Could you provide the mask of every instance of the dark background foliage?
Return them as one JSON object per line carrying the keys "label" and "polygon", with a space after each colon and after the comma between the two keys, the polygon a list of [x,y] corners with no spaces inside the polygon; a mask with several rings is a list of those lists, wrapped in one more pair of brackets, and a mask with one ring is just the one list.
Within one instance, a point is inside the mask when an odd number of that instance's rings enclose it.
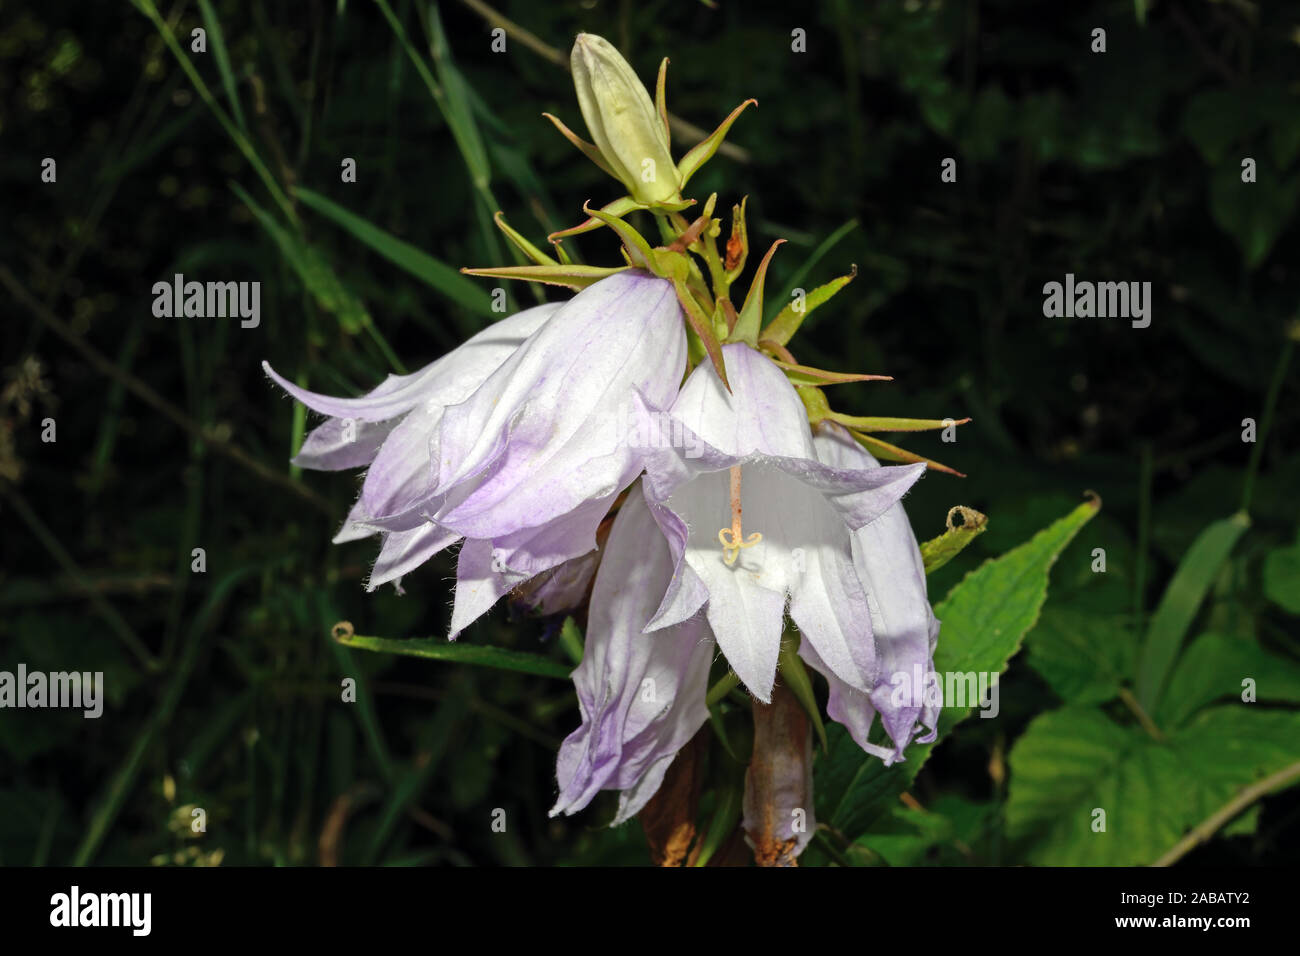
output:
{"label": "dark background foliage", "polygon": [[[452,267],[510,262],[489,218],[496,208],[535,242],[619,191],[539,117],[545,109],[582,128],[566,71],[515,33],[497,54],[477,4],[389,2],[442,98],[440,107],[381,11],[371,0],[164,1],[158,10],[219,106],[231,112],[218,55],[188,52],[208,5],[219,22],[248,144],[287,197],[291,221],[145,15],[129,2],[0,3],[0,116],[5,316],[2,331],[0,666],[105,671],[109,698],[103,719],[37,710],[0,714],[0,863],[575,863],[645,861],[640,828],[601,829],[605,805],[573,820],[549,821],[555,748],[578,720],[569,685],[538,677],[352,652],[328,640],[336,620],[390,638],[445,633],[453,557],[444,555],[405,579],[406,596],[362,590],[375,543],[329,544],[357,489],[352,476],[289,472],[304,418],[260,373],[262,359],[319,391],[358,394],[395,368],[422,366],[491,319],[436,285],[420,281],[293,196],[306,186]],[[858,279],[810,319],[793,345],[802,362],[827,368],[892,374],[895,382],[839,388],[837,406],[853,414],[974,417],[951,445],[931,433],[899,442],[970,475],[929,475],[908,500],[918,537],[940,533],[948,507],[964,503],[990,515],[989,531],[930,583],[936,600],[981,560],[1018,544],[1094,489],[1105,507],[1054,570],[1052,597],[1090,615],[1148,614],[1198,531],[1240,508],[1253,445],[1242,442],[1242,419],[1260,417],[1299,298],[1300,8],[1293,4],[1183,0],[1146,3],[783,2],[504,2],[498,10],[562,55],[580,29],[617,43],[646,81],[669,55],[669,108],[706,129],[746,96],[759,99],[729,137],[745,158],[717,157],[692,185],[695,196],[718,190],[724,209],[747,193],[755,246],[786,238],[773,263],[768,295],[815,286],[858,265]],[[934,755],[912,792],[921,805],[958,800],[985,822],[973,838],[927,848],[928,861],[1015,862],[992,820],[1008,789],[1006,753],[1032,716],[1060,705],[1058,690],[1021,656],[1004,679],[1002,719],[969,722]],[[1249,506],[1254,525],[1226,567],[1203,614],[1295,661],[1295,622],[1262,595],[1264,555],[1295,540],[1300,469],[1294,377],[1286,377]],[[179,271],[189,278],[262,281],[262,324],[153,317],[151,285]],[[1152,282],[1153,322],[1044,318],[1041,287],[1069,273],[1081,279]],[[1285,793],[1267,800],[1249,826],[1188,860],[1283,863],[1300,840],[1300,803]],[[556,654],[556,622],[513,620],[500,608],[463,639]],[[588,262],[615,263],[615,244],[599,232],[575,244]],[[231,186],[235,183],[289,238],[283,246]],[[360,703],[340,704],[339,681],[360,678]],[[209,832],[192,839],[189,808],[205,808]],[[476,132],[468,147],[452,135],[448,114]],[[1240,183],[1242,157],[1258,160],[1258,183]],[[1090,573],[1092,548],[1107,548],[1107,574]],[[357,183],[340,183],[341,158],[357,159]],[[942,158],[957,158],[957,183],[940,182]],[[42,158],[57,159],[57,183],[40,182]],[[1092,28],[1107,29],[1107,52],[1090,53]],[[42,419],[56,419],[57,443],[41,442]],[[807,31],[807,53],[791,52],[793,28]],[[190,572],[194,547],[206,549],[206,573]],[[489,828],[496,807],[511,821],[504,834]],[[285,250],[307,257],[310,283]]]}

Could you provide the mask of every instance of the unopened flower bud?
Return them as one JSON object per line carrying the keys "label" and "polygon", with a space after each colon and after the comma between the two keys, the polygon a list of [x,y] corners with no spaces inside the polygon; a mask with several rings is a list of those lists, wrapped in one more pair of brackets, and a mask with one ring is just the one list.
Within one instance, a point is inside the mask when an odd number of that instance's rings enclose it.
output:
{"label": "unopened flower bud", "polygon": [[647,91],[631,67],[615,47],[597,35],[585,33],[577,35],[571,54],[571,66],[580,109],[592,138],[604,161],[637,201],[644,203],[665,202],[678,196],[681,188],[680,177],[670,155],[667,131]]}

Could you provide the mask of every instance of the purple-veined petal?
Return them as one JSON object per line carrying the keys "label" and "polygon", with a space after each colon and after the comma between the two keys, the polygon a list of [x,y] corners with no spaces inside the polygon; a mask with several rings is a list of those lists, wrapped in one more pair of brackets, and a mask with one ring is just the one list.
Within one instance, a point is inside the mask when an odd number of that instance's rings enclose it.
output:
{"label": "purple-veined petal", "polygon": [[460,536],[431,524],[410,531],[385,534],[382,548],[367,584],[367,590],[373,591],[384,583],[398,579],[424,563],[439,552],[452,545]]}
{"label": "purple-veined petal", "polygon": [[267,375],[289,394],[312,410],[336,418],[370,422],[384,421],[402,415],[421,402],[434,400],[446,405],[461,400],[475,388],[531,334],[541,327],[564,303],[547,303],[523,311],[503,319],[474,336],[461,346],[418,371],[408,375],[392,375],[368,394],[357,398],[341,398],[313,392],[296,385],[276,373],[266,361],[262,367]]}
{"label": "purple-veined petal", "polygon": [[306,437],[298,453],[291,461],[299,467],[316,470],[335,471],[368,466],[395,425],[395,421],[369,422],[335,418],[330,418],[313,429]]}
{"label": "purple-veined petal", "polygon": [[563,742],[556,765],[560,794],[551,814],[572,813],[584,808],[601,788],[627,791],[618,820],[634,815],[656,791],[672,758],[708,718],[705,697],[713,644],[704,622],[699,617],[648,635],[641,632],[673,570],[670,555],[640,494],[630,494],[615,520],[594,585],[583,659],[573,675],[583,724]]}
{"label": "purple-veined petal", "polygon": [[597,549],[596,531],[613,504],[614,496],[583,503],[573,511],[543,525],[493,539],[467,539],[460,556],[450,635],[452,639],[514,588],[540,574]]}
{"label": "purple-veined petal", "polygon": [[570,300],[467,399],[446,409],[439,430],[436,490],[445,503],[434,516],[438,522],[473,538],[494,538],[544,523],[573,510],[584,502],[613,495],[628,486],[642,468],[639,458],[621,437],[620,418],[636,393],[662,408],[674,398],[686,360],[686,339],[679,306],[670,282],[632,269],[597,282]]}
{"label": "purple-veined petal", "polygon": [[[929,729],[919,742],[932,742],[939,709],[927,689],[939,627],[928,599],[924,563],[905,510],[900,502],[870,523],[855,531],[852,538],[854,564],[868,599],[877,660],[875,682],[867,709],[879,712],[884,727],[895,744],[894,758],[901,759],[904,749],[924,727]],[[819,458],[836,467],[879,467],[875,459],[836,424],[824,423],[815,438]],[[864,705],[859,695],[847,695],[843,707]]]}
{"label": "purple-veined petal", "polygon": [[[836,467],[818,460],[803,405],[782,372],[769,359],[740,344],[723,347],[733,390],[726,391],[710,365],[701,365],[690,375],[671,411],[674,427],[663,429],[650,401],[637,406],[644,421],[634,432],[661,439],[642,451],[646,462],[645,495],[674,556],[674,576],[649,626],[656,629],[683,620],[704,604],[711,629],[728,660],[749,691],[766,703],[773,685],[787,596],[791,596],[791,614],[842,680],[865,691],[873,688],[877,668],[867,596],[854,570],[850,534],[887,511],[922,473],[924,465],[883,468],[865,460],[854,467]],[[728,562],[718,532],[732,528],[731,468],[739,466],[743,537],[762,536]]]}
{"label": "purple-veined petal", "polygon": [[364,515],[359,500],[351,508],[343,524],[332,540],[335,545],[363,539],[381,533],[372,528],[365,526],[363,522]]}
{"label": "purple-veined petal", "polygon": [[829,688],[827,711],[829,718],[843,725],[861,749],[881,759],[888,765],[894,762],[896,754],[894,749],[881,747],[870,742],[869,737],[876,715],[876,711],[867,694],[852,687],[843,681],[820,659],[815,650],[808,642],[801,642],[798,653],[807,664],[826,678]]}

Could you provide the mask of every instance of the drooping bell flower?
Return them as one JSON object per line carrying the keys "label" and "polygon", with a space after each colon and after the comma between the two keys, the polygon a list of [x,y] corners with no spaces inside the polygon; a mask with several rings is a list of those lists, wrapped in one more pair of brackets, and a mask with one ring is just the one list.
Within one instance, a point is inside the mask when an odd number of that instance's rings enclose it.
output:
{"label": "drooping bell flower", "polygon": [[370,466],[361,493],[333,542],[342,543],[382,533],[383,549],[369,579],[369,590],[397,579],[457,538],[429,525],[392,533],[365,523],[372,519],[403,513],[423,504],[430,491],[432,466],[428,456],[428,442],[447,406],[464,400],[535,331],[560,308],[561,303],[547,303],[504,318],[424,368],[410,375],[391,375],[371,392],[356,398],[343,398],[314,393],[283,378],[265,361],[262,368],[275,383],[312,410],[329,417],[308,434],[292,463],[307,469],[338,470]]}
{"label": "drooping bell flower", "polygon": [[439,526],[468,539],[461,549],[451,631],[453,636],[518,584],[596,548],[595,532],[620,492],[629,486],[642,469],[642,456],[623,437],[625,410],[639,400],[669,403],[675,398],[686,362],[686,336],[673,285],[640,270],[627,270],[589,286],[564,305],[466,400],[445,412],[433,447],[438,505],[428,516]]}
{"label": "drooping bell flower", "polygon": [[560,793],[551,815],[573,813],[585,807],[601,789],[621,790],[615,824],[632,818],[657,791],[673,758],[707,719],[706,692],[714,645],[707,623],[699,615],[649,634],[643,632],[674,572],[672,556],[639,489],[634,487],[615,518],[593,587],[582,662],[573,674],[583,723],[562,743],[556,764]]}
{"label": "drooping bell flower", "polygon": [[743,343],[723,347],[731,392],[708,363],[692,371],[670,413],[694,439],[683,448],[652,449],[646,457],[645,495],[673,554],[674,574],[649,629],[680,624],[704,607],[712,631],[733,670],[754,696],[769,703],[776,672],[787,599],[790,617],[826,667],[848,685],[869,694],[875,688],[880,664],[873,636],[870,603],[854,564],[851,533],[869,524],[895,504],[925,470],[923,464],[851,469],[828,465],[818,458],[803,404],[784,374],[766,357]]}
{"label": "drooping bell flower", "polygon": [[[807,663],[825,676],[831,689],[826,713],[845,727],[859,746],[890,764],[903,758],[905,748],[914,740],[923,744],[935,740],[939,705],[927,694],[926,679],[933,671],[933,657],[940,626],[929,604],[923,558],[901,501],[888,508],[881,516],[852,533],[852,548],[856,570],[869,599],[870,620],[877,663],[875,679],[867,692],[844,681],[805,641],[798,651]],[[882,466],[838,424],[823,422],[818,428],[813,442],[820,460],[835,469],[870,469]],[[874,745],[868,739],[877,712],[894,747]]]}
{"label": "drooping bell flower", "polygon": [[[370,465],[361,496],[344,530],[367,528],[385,532],[385,545],[370,588],[401,575],[462,538],[451,631],[453,637],[513,588],[596,547],[595,532],[615,499],[641,471],[641,457],[620,434],[621,410],[638,400],[671,403],[686,363],[686,335],[672,284],[639,270],[626,270],[603,279],[556,307],[491,368],[473,367],[474,384],[448,403],[440,396],[404,407],[406,417],[387,434]],[[346,414],[354,409],[344,403],[325,405],[313,405],[328,414]],[[461,378],[456,350],[445,369]],[[382,411],[404,410],[381,394]],[[420,384],[411,382],[405,390],[419,396]]]}

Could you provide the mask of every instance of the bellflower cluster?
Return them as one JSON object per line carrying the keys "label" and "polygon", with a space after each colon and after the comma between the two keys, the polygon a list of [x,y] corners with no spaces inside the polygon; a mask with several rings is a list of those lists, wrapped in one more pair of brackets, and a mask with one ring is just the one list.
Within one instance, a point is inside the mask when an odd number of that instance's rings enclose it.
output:
{"label": "bellflower cluster", "polygon": [[[554,816],[582,811],[603,790],[617,791],[616,824],[641,813],[722,701],[747,691],[755,709],[753,747],[744,788],[744,833],[760,863],[793,864],[811,831],[790,822],[811,815],[811,724],[821,723],[811,694],[795,701],[786,686],[809,686],[805,664],[828,684],[827,711],[864,751],[892,764],[916,741],[934,740],[938,708],[917,696],[899,696],[893,675],[931,669],[939,625],[927,599],[925,569],[901,499],[928,468],[951,470],[879,440],[873,432],[939,427],[947,423],[851,417],[830,410],[824,387],[883,378],[800,366],[787,346],[805,316],[854,278],[843,276],[763,322],[765,275],[776,245],[761,260],[739,309],[729,294],[749,255],[744,202],[733,208],[730,237],[719,254],[715,194],[692,220],[682,191],[750,100],[677,163],[672,160],[663,61],[653,102],[627,62],[603,39],[584,33],[573,46],[572,67],[581,112],[594,143],[584,142],[553,116],[559,130],[628,191],[577,226],[551,235],[554,258],[497,219],[530,264],[465,272],[566,286],[573,296],[507,317],[414,374],[392,377],[359,398],[336,398],[305,390],[264,365],[275,384],[326,419],[311,431],[293,462],[319,470],[366,469],[359,496],[334,540],[341,543],[378,534],[380,547],[367,587],[394,582],[459,542],[451,639],[507,594],[547,615],[586,609],[585,645],[573,677],[582,721],[559,749]],[[605,268],[572,263],[561,240],[604,227],[619,237],[625,265]],[[655,247],[623,219],[635,209],[651,214],[664,243]]]}

